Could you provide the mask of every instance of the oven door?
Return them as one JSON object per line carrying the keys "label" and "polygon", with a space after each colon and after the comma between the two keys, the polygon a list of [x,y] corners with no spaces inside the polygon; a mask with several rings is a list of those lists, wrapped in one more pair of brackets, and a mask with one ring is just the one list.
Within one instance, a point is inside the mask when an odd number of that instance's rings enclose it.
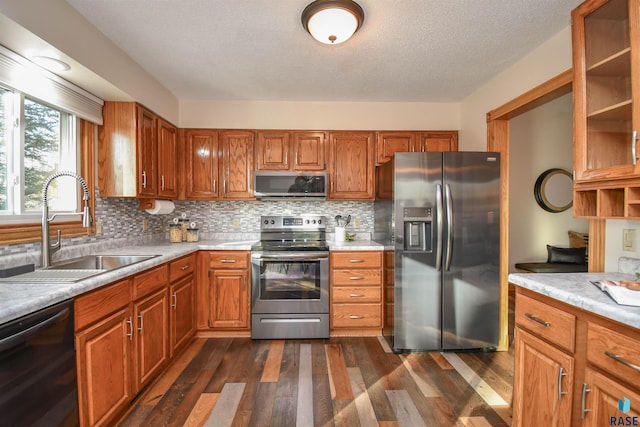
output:
{"label": "oven door", "polygon": [[328,252],[258,252],[252,254],[252,313],[306,314],[311,313],[329,313],[329,265]]}

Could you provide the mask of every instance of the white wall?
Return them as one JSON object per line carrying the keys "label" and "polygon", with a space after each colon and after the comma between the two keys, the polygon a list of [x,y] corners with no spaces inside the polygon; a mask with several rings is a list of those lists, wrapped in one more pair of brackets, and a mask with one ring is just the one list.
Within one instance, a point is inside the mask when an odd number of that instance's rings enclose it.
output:
{"label": "white wall", "polygon": [[571,58],[571,42],[570,27],[567,27],[512,66],[506,69],[461,102],[460,150],[486,150],[486,113],[500,106],[552,78],[572,67]]}
{"label": "white wall", "polygon": [[561,168],[571,172],[573,168],[572,94],[566,95],[510,120],[510,161],[512,166],[509,172],[510,193],[509,198],[510,213],[509,240],[509,271],[515,271],[514,264],[520,262],[546,261],[547,255],[546,245],[569,247],[567,230],[572,230],[584,232],[588,231],[588,220],[574,218],[572,209],[559,213],[551,213],[544,210],[536,203],[533,190],[536,180],[541,173],[551,168]]}
{"label": "white wall", "polygon": [[632,229],[636,230],[636,248],[638,249],[638,238],[640,238],[640,221],[622,220],[607,220],[606,225],[605,256],[605,271],[618,271],[618,258],[622,256],[636,258],[640,258],[640,250],[632,252],[622,250],[623,246],[622,242],[624,229]]}
{"label": "white wall", "polygon": [[460,125],[459,103],[399,103],[313,102],[222,101],[180,100],[180,115],[179,126],[186,128],[243,128],[266,129],[369,130],[411,130],[418,129],[441,130],[458,130]]}

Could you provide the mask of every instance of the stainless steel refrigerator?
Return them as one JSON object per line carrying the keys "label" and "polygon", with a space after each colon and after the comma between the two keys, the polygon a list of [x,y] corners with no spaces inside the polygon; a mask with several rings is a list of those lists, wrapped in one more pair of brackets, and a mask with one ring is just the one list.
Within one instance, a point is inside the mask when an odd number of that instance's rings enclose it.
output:
{"label": "stainless steel refrigerator", "polygon": [[412,350],[492,350],[497,346],[499,337],[500,282],[499,278],[500,244],[500,153],[478,152],[428,152],[424,153],[396,153],[393,159],[377,168],[377,196],[374,205],[375,228],[374,237],[394,248],[394,281],[391,301],[385,301],[386,309],[393,309],[393,316],[385,322],[385,334],[390,336],[393,349],[397,352]]}

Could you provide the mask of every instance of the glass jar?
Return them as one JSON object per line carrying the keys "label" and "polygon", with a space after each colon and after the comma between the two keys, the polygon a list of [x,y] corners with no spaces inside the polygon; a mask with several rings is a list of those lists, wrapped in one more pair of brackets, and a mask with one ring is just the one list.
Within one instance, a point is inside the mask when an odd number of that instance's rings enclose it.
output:
{"label": "glass jar", "polygon": [[179,224],[169,224],[169,239],[171,243],[175,243],[182,242],[182,234],[183,236],[181,225]]}
{"label": "glass jar", "polygon": [[199,238],[198,237],[198,228],[188,228],[187,231],[187,242],[198,242]]}
{"label": "glass jar", "polygon": [[180,217],[179,222],[181,228],[182,236],[181,238],[183,242],[187,241],[187,231],[189,227],[189,219],[187,218],[181,218]]}

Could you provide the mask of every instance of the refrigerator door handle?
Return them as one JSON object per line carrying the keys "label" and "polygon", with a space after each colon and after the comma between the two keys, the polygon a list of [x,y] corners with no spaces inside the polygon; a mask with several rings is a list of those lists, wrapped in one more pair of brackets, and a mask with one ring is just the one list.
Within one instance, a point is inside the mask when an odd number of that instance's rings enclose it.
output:
{"label": "refrigerator door handle", "polygon": [[437,240],[436,249],[436,258],[435,263],[436,267],[436,271],[440,271],[442,262],[442,245],[443,233],[442,235],[443,227],[443,206],[442,191],[442,187],[439,183],[436,187],[436,242]]}
{"label": "refrigerator door handle", "polygon": [[449,184],[446,184],[445,189],[445,201],[447,222],[446,226],[447,244],[445,262],[445,272],[450,270],[452,254],[453,236],[453,206],[451,194],[451,189]]}

